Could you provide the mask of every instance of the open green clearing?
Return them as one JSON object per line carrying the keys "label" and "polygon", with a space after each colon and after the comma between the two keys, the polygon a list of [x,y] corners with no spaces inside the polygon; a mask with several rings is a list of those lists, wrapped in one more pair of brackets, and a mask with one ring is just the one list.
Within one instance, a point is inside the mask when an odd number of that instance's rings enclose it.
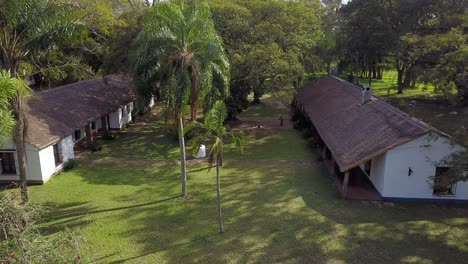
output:
{"label": "open green clearing", "polygon": [[[417,83],[415,87],[405,88],[403,94],[397,94],[398,89],[397,82],[397,72],[393,70],[388,71],[384,71],[383,77],[381,80],[377,79],[371,79],[372,92],[380,96],[404,97],[421,96],[434,96],[434,86],[430,84]],[[359,84],[365,85],[369,85],[368,79],[359,79]],[[346,78],[344,75],[343,77],[345,80]]]}
{"label": "open green clearing", "polygon": [[[177,165],[152,164],[151,161],[174,161],[177,157],[177,143],[163,134],[157,120],[143,126],[131,128],[90,158],[105,158],[103,162],[82,161],[74,170],[58,175],[46,185],[30,187],[32,200],[55,206],[43,223],[45,232],[50,224],[53,233],[66,227],[78,230],[87,240],[83,254],[83,262],[104,263],[259,263],[464,263],[468,258],[468,208],[462,205],[396,204],[373,203],[341,200],[332,182],[320,165],[295,165],[297,161],[316,161],[313,151],[308,148],[298,132],[291,129],[249,130],[245,132],[248,146],[243,157],[228,148],[225,166],[222,170],[223,205],[226,234],[217,234],[216,195],[214,170],[208,173],[205,165],[190,165],[188,177],[189,198],[179,198],[180,190],[179,169]],[[253,106],[240,118],[275,119],[280,110],[273,110],[268,105]],[[276,165],[260,163],[264,161],[283,162]],[[251,164],[241,164],[241,160],[253,160]]]}

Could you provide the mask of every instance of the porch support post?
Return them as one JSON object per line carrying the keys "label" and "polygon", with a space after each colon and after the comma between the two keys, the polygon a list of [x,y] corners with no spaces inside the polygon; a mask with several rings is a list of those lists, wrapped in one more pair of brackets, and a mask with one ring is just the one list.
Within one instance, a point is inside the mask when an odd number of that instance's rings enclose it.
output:
{"label": "porch support post", "polygon": [[102,129],[105,135],[108,133],[109,127],[108,122],[107,115],[105,115],[101,117],[101,119]]}
{"label": "porch support post", "polygon": [[348,187],[349,179],[350,172],[348,171],[346,171],[344,177],[342,193],[343,199],[346,199]]}
{"label": "porch support post", "polygon": [[92,129],[91,125],[93,124],[89,123],[86,126],[85,130],[86,132],[86,136],[88,145],[90,148],[93,141]]}

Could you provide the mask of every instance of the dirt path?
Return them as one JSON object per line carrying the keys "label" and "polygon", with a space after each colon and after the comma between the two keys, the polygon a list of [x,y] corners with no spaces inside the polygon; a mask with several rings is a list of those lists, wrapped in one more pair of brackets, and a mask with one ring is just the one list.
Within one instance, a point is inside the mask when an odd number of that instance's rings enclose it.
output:
{"label": "dirt path", "polygon": [[[163,161],[141,160],[133,160],[111,159],[97,159],[81,158],[80,162],[95,164],[113,164],[118,165],[141,166],[171,167],[173,166],[180,165],[180,161]],[[318,162],[304,162],[284,161],[262,160],[247,160],[243,161],[227,161],[225,165],[244,166],[275,166],[300,167],[315,167],[321,164]],[[202,164],[209,165],[208,159],[192,159],[187,161],[187,165],[190,166]]]}

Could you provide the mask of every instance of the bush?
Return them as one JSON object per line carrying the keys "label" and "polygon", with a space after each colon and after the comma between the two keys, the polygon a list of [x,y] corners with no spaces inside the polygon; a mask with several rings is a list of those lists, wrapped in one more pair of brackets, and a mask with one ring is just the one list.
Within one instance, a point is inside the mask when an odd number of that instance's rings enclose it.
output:
{"label": "bush", "polygon": [[312,137],[311,137],[307,139],[307,144],[308,142],[309,147],[313,148],[317,148],[318,146],[318,142],[316,138]]}
{"label": "bush", "polygon": [[142,107],[138,112],[137,114],[140,116],[143,116],[149,113],[150,113],[151,109],[152,108],[146,107]]}
{"label": "bush", "polygon": [[73,169],[77,164],[77,161],[74,159],[70,159],[68,160],[64,163],[63,170],[66,171]]}
{"label": "bush", "polygon": [[108,140],[114,140],[116,137],[117,136],[113,133],[109,132],[105,135],[104,135],[103,139]]}
{"label": "bush", "polygon": [[138,115],[139,111],[135,108],[134,108],[131,113],[132,119],[134,121],[135,121]]}
{"label": "bush", "polygon": [[293,121],[294,122],[304,118],[302,113],[299,111],[297,110],[296,109],[291,117],[291,121]]}
{"label": "bush", "polygon": [[101,142],[95,141],[93,142],[92,142],[90,146],[90,150],[93,152],[101,151],[103,147],[103,144]]}
{"label": "bush", "polygon": [[81,237],[67,229],[63,231],[56,230],[53,226],[49,226],[47,231],[41,230],[36,223],[40,221],[40,216],[45,212],[44,207],[36,204],[22,202],[19,187],[0,194],[0,207],[3,211],[0,215],[0,263],[76,263],[80,258],[80,249]]}
{"label": "bush", "polygon": [[303,138],[308,139],[312,137],[313,137],[314,134],[313,134],[312,130],[308,127],[307,127],[302,130],[302,134]]}

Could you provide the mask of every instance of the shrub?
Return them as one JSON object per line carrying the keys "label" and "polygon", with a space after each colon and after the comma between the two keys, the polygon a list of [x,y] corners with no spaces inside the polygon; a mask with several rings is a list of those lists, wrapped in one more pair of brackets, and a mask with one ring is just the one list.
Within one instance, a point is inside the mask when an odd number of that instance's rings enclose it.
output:
{"label": "shrub", "polygon": [[317,148],[318,146],[318,142],[316,138],[312,137],[311,137],[307,139],[307,144],[308,142],[309,147],[313,148]]}
{"label": "shrub", "polygon": [[90,149],[92,152],[96,152],[102,150],[103,146],[103,144],[101,142],[95,141],[91,143],[90,148]]}
{"label": "shrub", "polygon": [[302,130],[302,134],[303,138],[308,139],[312,137],[313,137],[314,134],[313,134],[312,130],[308,127],[307,127]]}
{"label": "shrub", "polygon": [[149,113],[150,113],[151,109],[152,108],[146,107],[141,107],[143,108],[139,109],[138,114],[139,116],[143,116]]}
{"label": "shrub", "polygon": [[139,111],[135,108],[134,108],[131,113],[132,119],[134,121],[135,121],[138,115]]}
{"label": "shrub", "polygon": [[19,188],[15,188],[6,192],[0,192],[0,207],[3,211],[0,215],[0,263],[76,263],[80,258],[80,249],[81,237],[75,233],[68,230],[60,231],[56,230],[53,226],[49,226],[48,231],[41,232],[40,228],[36,223],[40,220],[40,216],[45,212],[44,207],[36,204],[22,202]]}
{"label": "shrub", "polygon": [[302,113],[296,109],[291,117],[291,121],[293,121],[293,122],[301,119],[304,118]]}
{"label": "shrub", "polygon": [[109,132],[105,135],[104,135],[103,139],[108,140],[114,140],[116,137],[117,136],[113,133]]}
{"label": "shrub", "polygon": [[77,164],[77,161],[74,159],[70,159],[68,160],[64,163],[63,170],[66,171],[73,169]]}

